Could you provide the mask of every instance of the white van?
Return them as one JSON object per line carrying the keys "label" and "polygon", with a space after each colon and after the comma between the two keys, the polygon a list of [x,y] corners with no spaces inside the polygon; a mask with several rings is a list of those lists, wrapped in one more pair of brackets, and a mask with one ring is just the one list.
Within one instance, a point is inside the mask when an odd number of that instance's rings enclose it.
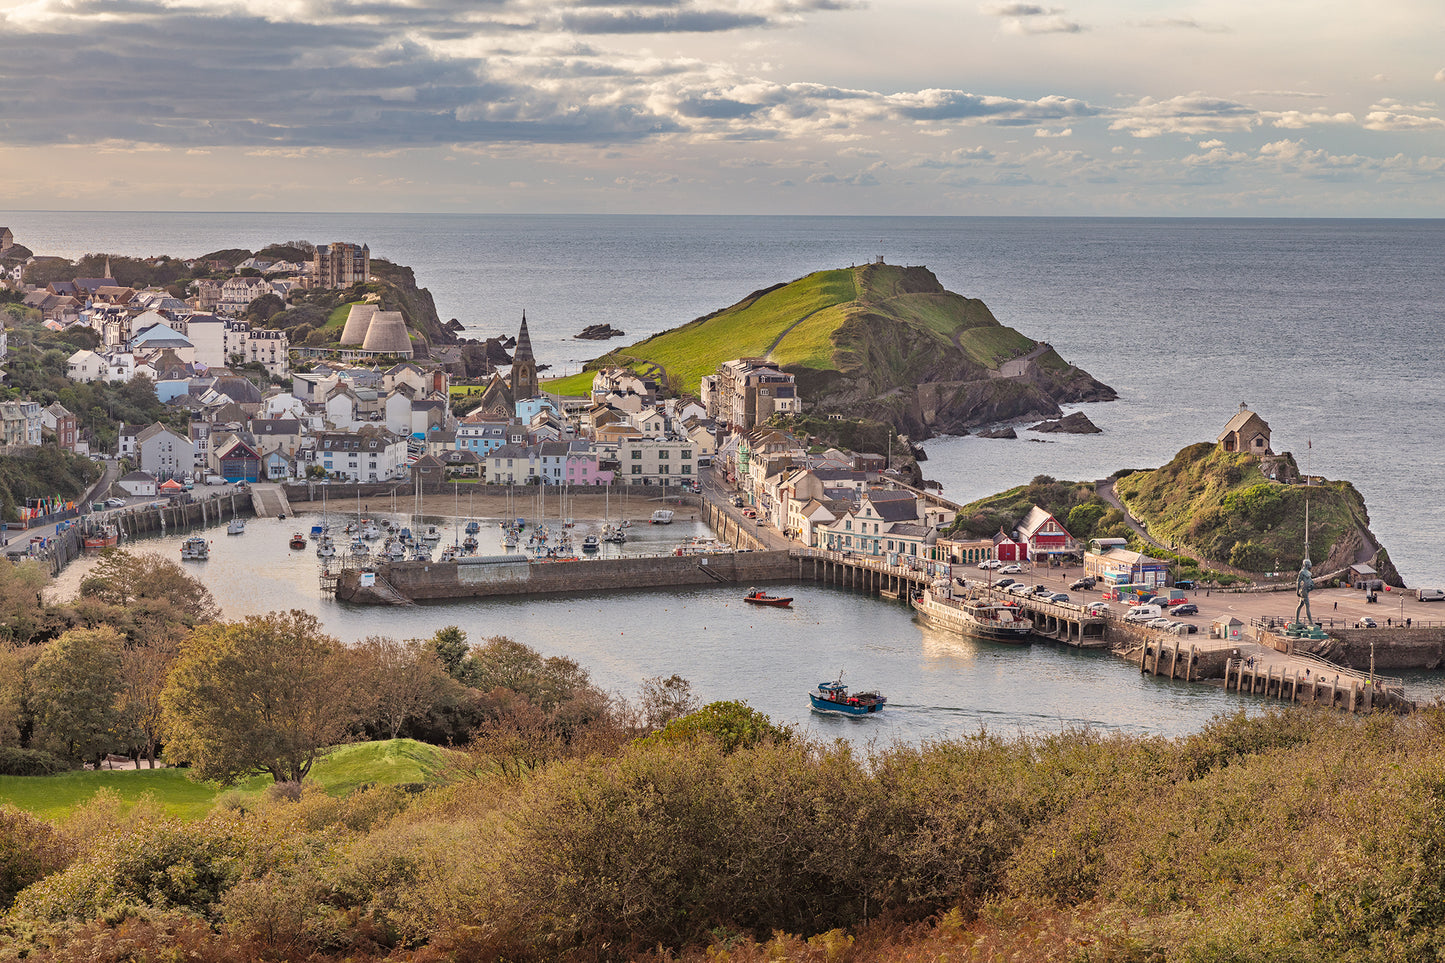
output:
{"label": "white van", "polygon": [[1420,588],[1417,593],[1418,600],[1423,602],[1430,601],[1445,601],[1445,590],[1434,588]]}
{"label": "white van", "polygon": [[1146,622],[1156,618],[1160,618],[1163,614],[1161,606],[1153,604],[1142,604],[1131,607],[1124,615],[1124,620],[1130,622]]}

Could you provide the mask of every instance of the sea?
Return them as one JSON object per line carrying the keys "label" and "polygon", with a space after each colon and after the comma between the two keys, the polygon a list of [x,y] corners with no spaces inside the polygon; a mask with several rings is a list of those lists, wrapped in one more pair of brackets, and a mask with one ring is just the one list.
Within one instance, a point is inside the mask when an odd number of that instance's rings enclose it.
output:
{"label": "sea", "polygon": [[[625,344],[735,303],[755,290],[817,271],[873,261],[929,267],[948,290],[985,301],[999,321],[1053,347],[1120,394],[1115,402],[1076,406],[1104,431],[1097,435],[1044,435],[1021,429],[1019,441],[944,436],[926,441],[924,474],[960,503],[1044,476],[1093,481],[1122,468],[1157,468],[1187,444],[1215,439],[1242,402],[1270,422],[1275,451],[1290,450],[1307,473],[1351,481],[1367,500],[1373,530],[1410,586],[1445,586],[1445,428],[1438,405],[1445,397],[1445,220],[880,217],[12,212],[0,214],[19,242],[40,254],[195,255],[293,240],[366,242],[374,256],[407,265],[433,294],[442,321],[455,317],[476,338],[515,333],[525,310],[536,356],[557,375],[573,372],[607,347],[572,337],[588,324],[607,323],[626,332]],[[799,611],[772,622],[712,618],[731,596],[718,589],[598,598],[596,613],[566,610],[571,599],[454,606],[448,612],[513,634],[547,652],[573,655],[615,691],[633,690],[643,677],[680,671],[712,698],[748,698],[761,709],[847,737],[918,740],[984,727],[1030,731],[1076,725],[1171,733],[1192,731],[1239,700],[1207,689],[1130,678],[1121,662],[1040,645],[1021,652],[937,637],[888,604],[823,587],[798,586]],[[806,687],[841,670],[858,685],[879,685],[908,709],[875,726],[841,725],[796,708]],[[270,607],[313,606],[341,633],[365,634],[401,616],[360,611],[278,587]],[[427,625],[448,615],[426,607]]]}

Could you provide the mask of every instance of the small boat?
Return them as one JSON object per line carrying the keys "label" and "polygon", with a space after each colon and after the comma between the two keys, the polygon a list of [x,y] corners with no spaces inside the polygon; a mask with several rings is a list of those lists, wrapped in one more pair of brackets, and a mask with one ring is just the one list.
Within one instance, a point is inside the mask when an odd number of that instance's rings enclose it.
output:
{"label": "small boat", "polygon": [[439,561],[443,563],[454,562],[458,556],[458,552],[457,547],[453,546],[443,549]]}
{"label": "small boat", "polygon": [[330,558],[336,556],[336,550],[332,541],[329,538],[318,541],[316,551],[316,555],[321,558]]}
{"label": "small boat", "polygon": [[652,524],[659,525],[671,524],[674,517],[674,511],[666,509],[660,509],[653,512],[650,520]]}
{"label": "small boat", "polygon": [[877,692],[862,692],[850,695],[847,686],[843,684],[840,677],[837,681],[820,683],[814,691],[808,694],[813,710],[828,712],[837,712],[849,715],[865,715],[879,712],[885,707],[887,699]]}
{"label": "small boat", "polygon": [[599,551],[599,540],[597,536],[592,534],[588,534],[582,538],[581,548],[583,552],[591,553]]}
{"label": "small boat", "polygon": [[311,525],[310,533],[312,538],[319,538],[325,531],[325,526],[319,523]]}
{"label": "small boat", "polygon": [[[463,541],[462,545],[467,552],[473,552],[478,548],[479,542],[475,537],[470,535]],[[509,535],[509,544],[514,546],[516,543],[514,538]]]}
{"label": "small boat", "polygon": [[751,604],[776,607],[791,607],[792,597],[783,597],[771,596],[759,589],[750,589],[748,594],[744,596],[744,601]]}
{"label": "small boat", "polygon": [[413,537],[411,529],[408,527],[402,527],[398,535],[403,542],[409,542]]}
{"label": "small boat", "polygon": [[209,543],[202,536],[192,536],[185,541],[180,550],[180,557],[184,560],[206,560],[209,555]]}
{"label": "small boat", "polygon": [[435,544],[439,542],[441,538],[441,534],[437,527],[433,525],[428,527],[422,538],[424,542],[431,544]]}
{"label": "small boat", "polygon": [[291,549],[296,550],[301,550],[307,548],[307,540],[305,534],[301,532],[296,532],[291,538],[289,544]]}
{"label": "small boat", "polygon": [[[503,540],[504,546],[508,548],[515,548],[519,545],[520,537],[516,531],[509,531]],[[475,550],[477,540],[470,535],[463,544],[467,545],[469,551]]]}
{"label": "small boat", "polygon": [[245,533],[245,523],[244,519],[235,516],[228,524],[227,529],[227,535],[240,535]]}
{"label": "small boat", "polygon": [[602,540],[610,543],[621,544],[625,543],[627,539],[626,533],[619,527],[615,525],[607,525],[604,529]]}
{"label": "small boat", "polygon": [[369,554],[370,549],[366,542],[359,538],[355,538],[350,545],[350,553],[354,556],[364,556]]}
{"label": "small boat", "polygon": [[367,520],[361,530],[361,538],[368,540],[373,540],[380,537],[381,531],[374,522]]}
{"label": "small boat", "polygon": [[117,526],[111,522],[88,521],[83,531],[83,543],[85,551],[99,551],[106,548],[115,547],[119,544],[119,531]]}
{"label": "small boat", "polygon": [[480,530],[480,524],[474,519],[468,521],[465,527],[465,532],[468,534],[477,534]]}

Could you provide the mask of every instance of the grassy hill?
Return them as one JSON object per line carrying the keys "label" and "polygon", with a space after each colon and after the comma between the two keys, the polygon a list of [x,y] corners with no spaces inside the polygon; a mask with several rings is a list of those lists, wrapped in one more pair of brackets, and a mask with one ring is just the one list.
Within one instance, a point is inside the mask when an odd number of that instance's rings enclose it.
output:
{"label": "grassy hill", "polygon": [[[1251,572],[1297,569],[1305,544],[1305,504],[1309,504],[1309,546],[1316,573],[1337,570],[1353,563],[1363,547],[1370,555],[1378,544],[1368,529],[1369,519],[1363,498],[1349,482],[1331,481],[1308,486],[1275,482],[1263,475],[1260,461],[1251,455],[1226,453],[1216,444],[1203,442],[1182,449],[1170,463],[1158,469],[1131,473],[1115,482],[1116,494],[1157,540],[1175,543],[1205,558]],[[1381,549],[1374,567],[1398,579]],[[1282,457],[1289,476],[1299,476],[1292,459],[1288,455]]]}
{"label": "grassy hill", "polygon": [[[0,777],[0,801],[47,819],[62,819],[76,806],[103,790],[114,791],[125,804],[133,805],[149,795],[168,815],[197,820],[210,811],[219,796],[228,790],[215,783],[191,781],[184,769],[71,771],[51,776]],[[387,785],[428,781],[441,763],[446,750],[405,738],[343,746],[316,764],[310,778],[333,795],[343,795],[361,785],[371,783]],[[236,789],[245,795],[260,796],[273,783],[269,776],[258,776],[239,784]]]}
{"label": "grassy hill", "polygon": [[[927,268],[872,264],[852,268],[821,271],[791,282],[757,291],[732,306],[589,361],[583,373],[547,383],[550,389],[565,394],[585,394],[597,367],[619,365],[660,377],[673,393],[697,393],[701,378],[726,360],[764,355],[797,376],[806,403],[822,411],[840,411],[891,423],[903,430],[925,435],[995,420],[1057,413],[1059,401],[1109,400],[1115,393],[1065,362],[1051,349],[998,322],[983,302],[947,291]],[[1003,364],[1036,351],[1025,371],[1014,379],[995,378]]]}

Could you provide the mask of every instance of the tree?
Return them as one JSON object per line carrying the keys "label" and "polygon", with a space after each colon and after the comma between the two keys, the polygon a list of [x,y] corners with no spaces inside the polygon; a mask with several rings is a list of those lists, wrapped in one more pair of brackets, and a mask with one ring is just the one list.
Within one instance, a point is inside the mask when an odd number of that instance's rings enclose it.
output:
{"label": "tree", "polygon": [[640,705],[643,722],[649,730],[659,730],[675,719],[688,715],[698,709],[699,701],[693,693],[689,681],[675,674],[667,678],[655,677],[644,679],[640,691]]}
{"label": "tree", "polygon": [[101,755],[117,744],[117,728],[121,721],[118,698],[123,686],[121,671],[122,637],[112,629],[102,627],[93,629],[76,629],[65,633],[46,647],[30,672],[31,697],[36,711],[36,738],[69,759],[99,762]]}
{"label": "tree", "polygon": [[105,552],[91,573],[81,581],[80,597],[95,600],[107,605],[126,609],[127,620],[137,622],[156,620],[192,625],[215,619],[219,610],[211,594],[204,584],[190,575],[175,561],[155,553],[135,553],[113,548]]}
{"label": "tree", "polygon": [[371,717],[395,739],[406,722],[435,707],[454,705],[462,689],[445,671],[430,640],[423,639],[401,640],[383,636],[370,636],[352,649],[359,662],[365,690],[372,696]]}
{"label": "tree", "polygon": [[255,773],[269,773],[276,782],[301,782],[324,752],[347,738],[357,720],[358,694],[353,659],[338,640],[323,633],[316,617],[299,610],[248,617],[241,621],[200,626],[184,645],[162,696],[168,740],[165,750],[166,759],[191,763],[197,777],[230,783]]}
{"label": "tree", "polygon": [[154,768],[157,750],[164,732],[164,711],[161,697],[165,687],[167,677],[179,653],[182,634],[175,626],[160,626],[147,629],[136,642],[121,652],[121,668],[124,682],[120,697],[120,706],[124,727],[137,740],[150,768]]}
{"label": "tree", "polygon": [[464,663],[469,650],[466,632],[457,626],[451,625],[438,630],[433,636],[432,645],[443,668],[453,679],[460,679]]}
{"label": "tree", "polygon": [[45,625],[43,598],[43,591],[49,580],[49,575],[39,562],[31,560],[10,564],[0,564],[0,642],[11,641],[21,644],[29,644]]}
{"label": "tree", "polygon": [[535,707],[548,713],[592,688],[588,673],[572,659],[564,657],[544,657],[526,645],[498,635],[473,650],[465,669],[465,681],[471,686],[484,692],[502,689],[522,695]]}

